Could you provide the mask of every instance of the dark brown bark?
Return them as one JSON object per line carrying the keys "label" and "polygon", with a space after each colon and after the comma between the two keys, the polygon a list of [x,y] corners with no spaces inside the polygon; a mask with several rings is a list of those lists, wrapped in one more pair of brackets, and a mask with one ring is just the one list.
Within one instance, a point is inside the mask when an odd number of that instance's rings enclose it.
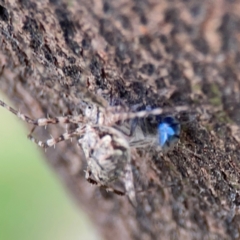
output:
{"label": "dark brown bark", "polygon": [[[0,65],[4,66],[1,76],[0,87],[21,111],[35,118],[75,113],[85,89],[104,97],[111,106],[122,102],[129,106],[139,103],[155,106],[172,106],[186,104],[192,110],[202,111],[200,117],[184,125],[182,131],[180,144],[171,152],[162,156],[153,151],[146,153],[146,149],[136,151],[138,157],[132,160],[136,183],[145,190],[137,194],[138,206],[133,208],[126,197],[121,197],[89,185],[84,178],[85,161],[76,141],[59,144],[55,149],[48,150],[46,154],[47,160],[62,178],[70,192],[74,195],[78,203],[85,208],[105,239],[240,239],[240,216],[238,208],[240,203],[239,188],[240,151],[239,147],[240,101],[239,87],[240,51],[239,39],[240,23],[240,1],[183,1],[155,1],[147,0],[91,1],[87,0],[77,1],[30,1],[26,0],[12,1],[1,0],[0,5]],[[56,137],[64,131],[64,127],[53,126],[45,130],[37,130],[35,136],[46,139],[50,132]]]}

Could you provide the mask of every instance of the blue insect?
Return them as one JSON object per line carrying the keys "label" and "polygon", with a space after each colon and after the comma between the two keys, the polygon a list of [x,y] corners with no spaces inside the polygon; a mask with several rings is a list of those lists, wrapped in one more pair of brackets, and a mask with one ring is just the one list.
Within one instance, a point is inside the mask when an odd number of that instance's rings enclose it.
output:
{"label": "blue insect", "polygon": [[177,142],[178,141],[180,136],[181,126],[178,120],[172,116],[165,116],[167,117],[162,117],[161,121],[159,122],[158,129],[158,138],[159,144],[163,151],[166,151],[173,148],[173,147]]}
{"label": "blue insect", "polygon": [[142,147],[150,147],[154,146],[161,149],[161,151],[166,152],[174,147],[178,141],[180,136],[181,126],[180,122],[173,116],[161,114],[156,116],[150,115],[144,118],[137,118],[131,121],[130,134],[129,133],[130,138],[129,141],[131,147],[141,148]]}

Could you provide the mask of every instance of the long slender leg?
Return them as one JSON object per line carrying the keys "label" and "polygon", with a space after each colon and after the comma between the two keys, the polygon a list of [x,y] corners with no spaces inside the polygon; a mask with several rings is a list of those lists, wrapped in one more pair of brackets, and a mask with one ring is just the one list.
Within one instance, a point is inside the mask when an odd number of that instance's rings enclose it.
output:
{"label": "long slender leg", "polygon": [[65,133],[61,135],[57,138],[48,139],[48,140],[44,142],[36,139],[30,134],[29,133],[28,137],[31,141],[35,143],[41,147],[47,149],[45,148],[51,147],[62,141],[64,141],[70,139],[74,137],[79,136],[85,133],[85,127],[80,127],[74,130],[74,131],[69,133]]}
{"label": "long slender leg", "polygon": [[112,125],[117,122],[120,121],[137,118],[142,118],[146,117],[150,115],[159,115],[163,113],[164,112],[173,111],[173,110],[177,112],[184,111],[188,110],[190,108],[187,106],[176,106],[178,107],[170,108],[158,108],[151,110],[146,110],[135,112],[118,112],[113,114],[111,111],[107,111],[106,109],[106,124],[108,125]]}
{"label": "long slender leg", "polygon": [[97,187],[101,187],[105,189],[107,190],[105,191],[109,191],[121,196],[124,196],[126,193],[122,191],[112,188],[106,185],[103,185],[98,182],[95,180],[91,178],[88,178],[87,181],[91,184],[99,186]]}
{"label": "long slender leg", "polygon": [[5,108],[12,113],[22,120],[30,124],[32,124],[36,126],[45,126],[49,124],[68,123],[81,123],[85,121],[85,118],[82,116],[81,115],[75,116],[70,115],[66,116],[61,116],[53,118],[45,118],[33,119],[27,116],[7,105],[7,104],[0,100],[0,106],[1,106]]}
{"label": "long slender leg", "polygon": [[128,132],[117,125],[114,125],[113,127],[124,134],[124,135],[128,137],[132,137],[136,128],[138,123],[138,119],[134,119],[130,124],[129,132]]}
{"label": "long slender leg", "polygon": [[98,185],[96,186],[101,187],[105,189],[107,190],[105,191],[109,191],[121,196],[124,196],[126,193],[122,191],[115,189],[106,185],[104,185],[91,178],[91,171],[88,169],[87,169],[85,177],[87,181],[91,184]]}
{"label": "long slender leg", "polygon": [[124,179],[126,192],[129,199],[132,205],[135,206],[137,205],[135,189],[133,181],[133,174],[132,170],[131,165],[129,162],[126,166]]}

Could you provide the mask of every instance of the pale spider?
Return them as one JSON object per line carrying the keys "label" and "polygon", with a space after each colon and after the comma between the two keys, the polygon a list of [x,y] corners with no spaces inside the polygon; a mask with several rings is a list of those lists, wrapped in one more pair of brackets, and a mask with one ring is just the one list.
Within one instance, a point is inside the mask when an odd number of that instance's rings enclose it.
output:
{"label": "pale spider", "polygon": [[[0,105],[8,110],[27,123],[37,126],[47,126],[48,124],[69,123],[74,123],[79,125],[74,131],[63,134],[57,138],[52,138],[44,142],[36,140],[30,133],[29,138],[41,147],[46,148],[53,146],[59,142],[67,140],[77,136],[78,142],[84,153],[88,164],[85,176],[89,182],[105,188],[108,190],[120,195],[126,194],[129,197],[131,204],[136,205],[136,200],[131,163],[131,154],[130,147],[138,147],[150,145],[159,145],[163,150],[165,146],[169,147],[178,140],[180,132],[180,125],[174,117],[169,116],[163,117],[163,109],[159,108],[134,112],[127,111],[120,106],[103,108],[94,104],[86,104],[82,114],[75,116],[71,115],[62,117],[33,119],[10,107],[0,100]],[[108,186],[108,184],[121,177],[123,179],[125,187],[125,192],[117,190]],[[130,122],[130,130],[128,134],[121,128],[127,121]],[[174,107],[175,112],[188,110],[185,106]],[[156,116],[154,123],[147,123],[146,120],[151,115]],[[158,127],[148,128],[148,124],[152,124]]]}

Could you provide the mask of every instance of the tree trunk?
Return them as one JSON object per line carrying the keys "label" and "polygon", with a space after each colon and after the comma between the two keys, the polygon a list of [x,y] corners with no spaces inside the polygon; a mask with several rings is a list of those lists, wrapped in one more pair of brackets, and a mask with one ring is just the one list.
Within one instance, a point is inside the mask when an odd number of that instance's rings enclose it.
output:
{"label": "tree trunk", "polygon": [[[115,1],[101,0],[62,1],[52,0],[32,1],[28,0],[10,1],[0,0],[0,65],[2,66],[0,87],[22,112],[34,118],[49,116],[73,115],[79,112],[79,105],[82,99],[98,97],[106,100],[109,105],[117,105],[121,103],[129,107],[139,104],[158,107],[188,105],[187,116],[190,120],[183,125],[179,144],[171,151],[166,154],[159,154],[154,150],[132,148],[132,162],[135,184],[142,189],[137,195],[137,206],[133,207],[126,196],[118,196],[96,186],[92,187],[85,179],[86,161],[76,141],[66,141],[47,151],[46,158],[65,183],[80,205],[85,208],[105,239],[123,240],[136,239],[240,239],[239,191],[240,187],[240,154],[239,143],[240,105],[239,82],[240,68],[240,14],[240,1],[216,1],[122,0]],[[38,127],[35,134],[36,138],[47,139],[50,133],[57,136],[64,132],[64,126],[57,125],[43,129]],[[194,110],[201,114],[197,118],[191,114]]]}

